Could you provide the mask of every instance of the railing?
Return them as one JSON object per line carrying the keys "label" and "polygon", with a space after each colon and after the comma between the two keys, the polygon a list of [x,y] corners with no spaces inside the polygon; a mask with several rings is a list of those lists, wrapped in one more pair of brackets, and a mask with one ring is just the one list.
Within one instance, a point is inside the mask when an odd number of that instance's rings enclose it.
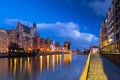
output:
{"label": "railing", "polygon": [[120,67],[120,41],[116,41],[118,42],[115,42],[103,47],[103,48],[100,49],[100,54],[104,55],[106,57],[112,61]]}
{"label": "railing", "polygon": [[79,80],[86,80],[87,78],[88,70],[90,62],[91,52],[88,56],[87,60],[82,72],[80,77]]}
{"label": "railing", "polygon": [[112,43],[108,45],[101,48],[100,51],[101,54],[120,54],[120,41],[119,41]]}

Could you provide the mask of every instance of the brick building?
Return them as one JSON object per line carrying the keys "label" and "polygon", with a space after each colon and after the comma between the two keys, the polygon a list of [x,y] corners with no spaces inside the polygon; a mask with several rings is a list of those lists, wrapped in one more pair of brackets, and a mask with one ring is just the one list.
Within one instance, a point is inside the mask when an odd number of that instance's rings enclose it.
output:
{"label": "brick building", "polygon": [[71,42],[67,41],[65,42],[64,43],[64,47],[66,51],[69,51],[70,50],[70,46]]}
{"label": "brick building", "polygon": [[33,42],[33,50],[40,50],[40,35],[39,34],[35,36]]}
{"label": "brick building", "polygon": [[6,30],[9,38],[9,43],[17,43],[17,35],[15,30],[13,29],[11,30]]}

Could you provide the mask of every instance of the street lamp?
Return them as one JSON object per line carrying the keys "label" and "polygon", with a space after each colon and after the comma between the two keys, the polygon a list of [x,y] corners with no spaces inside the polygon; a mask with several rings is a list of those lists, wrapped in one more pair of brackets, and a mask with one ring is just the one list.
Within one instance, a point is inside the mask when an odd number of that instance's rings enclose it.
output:
{"label": "street lamp", "polygon": [[43,49],[44,48],[40,48],[41,52]]}
{"label": "street lamp", "polygon": [[111,43],[112,41],[112,39],[108,39],[108,42]]}

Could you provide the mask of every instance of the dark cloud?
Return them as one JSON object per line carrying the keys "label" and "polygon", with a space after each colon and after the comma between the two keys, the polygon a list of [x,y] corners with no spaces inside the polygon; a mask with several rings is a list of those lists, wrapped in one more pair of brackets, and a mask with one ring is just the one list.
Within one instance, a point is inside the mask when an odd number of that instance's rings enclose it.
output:
{"label": "dark cloud", "polygon": [[109,7],[110,7],[112,0],[101,0],[103,1],[99,0],[94,0],[96,1],[93,1],[89,3],[89,7],[93,9],[96,14],[96,15],[105,16],[107,12]]}

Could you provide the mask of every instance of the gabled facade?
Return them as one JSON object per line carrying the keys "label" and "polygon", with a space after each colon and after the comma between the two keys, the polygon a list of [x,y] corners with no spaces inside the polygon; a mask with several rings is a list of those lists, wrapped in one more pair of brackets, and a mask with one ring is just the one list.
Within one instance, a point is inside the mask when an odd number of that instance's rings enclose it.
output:
{"label": "gabled facade", "polygon": [[40,50],[40,35],[39,34],[35,36],[33,42],[33,50]]}
{"label": "gabled facade", "polygon": [[6,30],[7,34],[8,34],[9,42],[10,43],[16,43],[17,45],[17,35],[15,30],[13,29],[11,30]]}
{"label": "gabled facade", "polygon": [[18,40],[18,44],[20,48],[24,48],[25,51],[28,51],[33,49],[33,38],[35,37],[36,33],[36,25],[34,22],[32,27],[31,27],[24,25],[19,22],[18,23],[18,24],[16,28],[16,31]]}

